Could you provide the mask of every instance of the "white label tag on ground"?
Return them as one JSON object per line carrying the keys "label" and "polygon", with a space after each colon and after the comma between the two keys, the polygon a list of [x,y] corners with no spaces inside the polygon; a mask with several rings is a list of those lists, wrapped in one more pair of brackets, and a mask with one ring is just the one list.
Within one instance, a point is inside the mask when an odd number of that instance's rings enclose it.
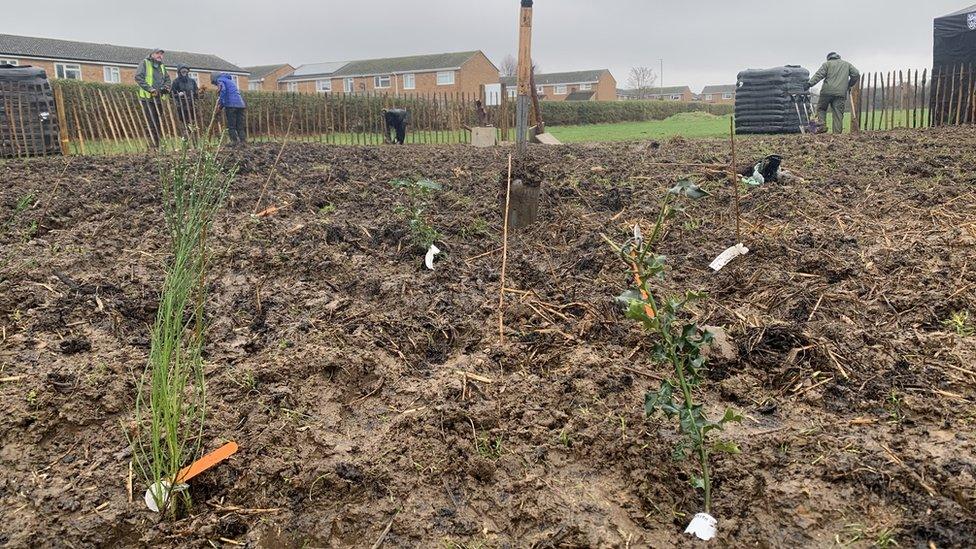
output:
{"label": "white label tag on ground", "polygon": [[740,243],[729,248],[720,254],[709,266],[712,269],[717,272],[723,268],[734,259],[740,256],[745,255],[749,252],[749,249]]}
{"label": "white label tag on ground", "polygon": [[434,270],[434,256],[442,251],[433,244],[432,243],[426,254],[425,259],[425,266],[430,270]]}
{"label": "white label tag on ground", "polygon": [[153,484],[145,493],[144,500],[148,508],[154,512],[160,512],[156,502],[157,498],[164,506],[171,493],[176,493],[188,489],[189,485],[181,483],[170,489],[171,484],[167,481],[163,481]]}
{"label": "white label tag on ground", "polygon": [[686,529],[685,533],[694,535],[700,539],[706,541],[711,540],[716,535],[717,519],[706,513],[697,513]]}

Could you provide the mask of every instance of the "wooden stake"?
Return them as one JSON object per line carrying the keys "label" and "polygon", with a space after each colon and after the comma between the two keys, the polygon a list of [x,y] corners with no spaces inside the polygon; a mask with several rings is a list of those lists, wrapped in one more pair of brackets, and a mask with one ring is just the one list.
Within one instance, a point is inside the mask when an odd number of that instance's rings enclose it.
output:
{"label": "wooden stake", "polygon": [[59,126],[59,138],[62,155],[66,156],[70,153],[69,144],[70,134],[67,119],[67,115],[64,102],[63,91],[59,85],[53,85],[52,89],[55,101]]}
{"label": "wooden stake", "polygon": [[518,96],[516,110],[516,138],[517,150],[520,155],[526,153],[528,138],[527,134],[528,124],[528,113],[530,98],[530,89],[532,68],[531,49],[532,23],[532,14],[533,0],[521,0],[519,45],[518,62]]}
{"label": "wooden stake", "polygon": [[736,243],[742,243],[740,228],[740,203],[738,175],[736,161],[735,136],[734,116],[730,121],[731,163],[729,173],[729,177],[734,189],[735,205],[735,221]]}
{"label": "wooden stake", "polygon": [[504,304],[505,282],[507,263],[507,242],[510,200],[512,173],[512,155],[509,153],[508,162],[508,169],[504,215],[503,228],[502,261],[500,278],[499,301],[499,315],[498,322],[500,343],[504,343]]}
{"label": "wooden stake", "polygon": [[269,173],[268,177],[256,203],[253,213],[257,214],[266,191],[274,174],[281,157],[289,136],[294,115],[291,115],[285,135],[278,153]]}

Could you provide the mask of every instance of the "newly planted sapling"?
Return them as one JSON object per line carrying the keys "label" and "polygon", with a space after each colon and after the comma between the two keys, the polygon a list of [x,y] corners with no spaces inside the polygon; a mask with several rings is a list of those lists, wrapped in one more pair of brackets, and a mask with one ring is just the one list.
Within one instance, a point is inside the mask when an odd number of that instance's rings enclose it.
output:
{"label": "newly planted sapling", "polygon": [[[740,450],[734,442],[714,439],[711,432],[723,429],[727,423],[741,421],[741,416],[729,408],[718,421],[708,419],[701,403],[695,401],[694,392],[702,383],[706,362],[701,349],[712,341],[712,335],[682,313],[689,305],[705,297],[702,293],[690,291],[673,295],[661,295],[660,290],[652,286],[653,281],[663,279],[665,274],[665,257],[654,252],[655,245],[662,236],[665,223],[677,211],[672,203],[677,194],[695,198],[701,191],[686,182],[681,182],[665,196],[652,233],[645,239],[639,226],[635,226],[633,236],[620,246],[604,237],[628,267],[635,286],[617,299],[626,304],[626,316],[639,322],[653,338],[652,355],[653,361],[670,366],[671,376],[665,379],[656,391],[648,391],[645,396],[645,411],[649,417],[660,412],[669,418],[677,418],[682,438],[673,451],[675,459],[685,459],[690,455],[695,457],[699,471],[692,478],[692,485],[704,493],[704,516],[698,515],[687,532],[694,533],[703,539],[710,539],[714,534],[714,519],[710,516],[712,499],[711,455],[716,452],[735,454]],[[709,522],[705,528],[698,528],[696,522]]]}
{"label": "newly planted sapling", "polygon": [[442,189],[440,183],[427,179],[414,180],[399,179],[391,181],[391,185],[405,190],[409,204],[405,206],[397,206],[396,213],[406,216],[412,240],[417,246],[425,250],[431,247],[442,235],[428,222],[426,212],[429,207],[429,200],[432,193]]}

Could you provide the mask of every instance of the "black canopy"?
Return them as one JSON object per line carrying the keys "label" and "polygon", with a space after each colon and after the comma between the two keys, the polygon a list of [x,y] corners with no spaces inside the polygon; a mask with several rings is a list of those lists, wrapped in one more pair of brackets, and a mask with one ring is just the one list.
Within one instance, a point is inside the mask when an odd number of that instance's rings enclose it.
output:
{"label": "black canopy", "polygon": [[976,4],[967,8],[936,19],[934,23],[934,66],[938,67],[947,65],[976,63]]}

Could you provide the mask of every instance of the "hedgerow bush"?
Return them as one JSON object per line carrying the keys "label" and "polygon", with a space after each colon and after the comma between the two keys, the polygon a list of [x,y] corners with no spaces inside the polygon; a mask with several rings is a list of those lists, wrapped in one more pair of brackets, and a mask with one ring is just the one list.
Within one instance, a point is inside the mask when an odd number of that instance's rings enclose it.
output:
{"label": "hedgerow bush", "polygon": [[547,125],[554,126],[594,124],[656,120],[662,120],[679,113],[690,112],[706,112],[717,115],[727,115],[732,113],[733,105],[719,105],[699,103],[688,103],[676,101],[650,101],[630,100],[628,101],[546,101],[541,103],[542,115]]}

